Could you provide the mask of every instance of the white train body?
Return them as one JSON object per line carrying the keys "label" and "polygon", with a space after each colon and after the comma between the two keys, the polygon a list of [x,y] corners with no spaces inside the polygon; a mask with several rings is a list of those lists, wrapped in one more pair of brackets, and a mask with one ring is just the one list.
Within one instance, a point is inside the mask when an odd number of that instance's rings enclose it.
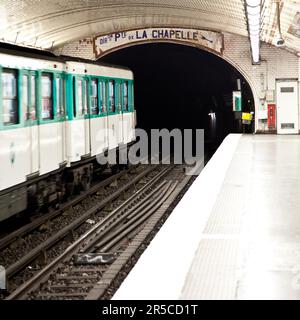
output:
{"label": "white train body", "polygon": [[[122,144],[128,144],[135,140],[135,114],[133,102],[133,73],[127,69],[69,61],[63,62],[17,56],[0,52],[0,198],[0,221],[5,219],[14,214],[26,209],[31,198],[40,204],[50,202],[65,192],[65,187],[57,181],[65,175],[63,168],[78,166],[83,161],[92,160],[98,155],[109,150],[117,148]],[[90,179],[87,175],[92,175],[92,165],[88,164],[82,169],[68,172],[67,182],[74,185],[82,183],[83,177],[85,182]]]}

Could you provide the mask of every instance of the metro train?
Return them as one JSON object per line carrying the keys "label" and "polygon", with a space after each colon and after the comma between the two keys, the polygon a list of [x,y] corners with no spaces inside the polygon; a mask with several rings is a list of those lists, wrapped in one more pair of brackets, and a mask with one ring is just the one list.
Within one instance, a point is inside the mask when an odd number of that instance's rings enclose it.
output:
{"label": "metro train", "polygon": [[18,55],[6,52],[0,52],[0,199],[0,221],[32,207],[36,209],[54,203],[78,190],[85,190],[89,187],[93,174],[101,167],[96,160],[97,154],[104,154],[109,150],[118,149],[121,144],[131,144],[135,139],[136,118],[134,106],[134,82],[133,73],[128,68],[95,64],[77,60]]}

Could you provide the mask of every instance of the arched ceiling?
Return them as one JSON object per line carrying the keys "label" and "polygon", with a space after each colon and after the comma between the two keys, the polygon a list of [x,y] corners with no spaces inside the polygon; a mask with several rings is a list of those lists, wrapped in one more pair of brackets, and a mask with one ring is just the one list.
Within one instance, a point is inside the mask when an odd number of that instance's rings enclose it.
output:
{"label": "arched ceiling", "polygon": [[[59,48],[73,41],[101,34],[144,27],[161,26],[188,27],[227,32],[244,36],[248,36],[247,24],[244,0],[125,0],[0,0],[0,41],[46,49]],[[293,35],[289,31],[297,13],[300,9],[300,0],[281,0],[281,18],[283,35],[286,39],[287,47],[296,52],[300,51],[300,35]],[[264,0],[263,3],[261,39],[269,43],[274,43],[277,31],[275,3],[278,0]],[[300,28],[300,12],[299,14],[299,30]]]}
{"label": "arched ceiling", "polygon": [[6,1],[0,0],[0,7],[1,24],[0,35],[6,41],[22,43],[29,45],[34,45],[44,48],[51,48],[53,43],[56,48],[71,41],[99,34],[151,26],[179,26],[205,28],[247,35],[247,31],[243,1],[239,0],[154,0],[150,1],[140,0],[34,0],[10,0]]}

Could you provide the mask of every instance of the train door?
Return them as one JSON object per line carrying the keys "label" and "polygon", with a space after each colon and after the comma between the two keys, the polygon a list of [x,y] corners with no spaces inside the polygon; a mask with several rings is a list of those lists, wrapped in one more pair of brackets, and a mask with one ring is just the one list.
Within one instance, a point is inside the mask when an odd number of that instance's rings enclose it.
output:
{"label": "train door", "polygon": [[88,78],[83,78],[82,81],[81,92],[82,90],[82,104],[81,113],[84,118],[84,131],[85,151],[85,155],[90,155],[91,151],[91,134],[90,129],[91,131],[90,124],[90,115],[88,102],[89,92],[89,85]]}
{"label": "train door", "polygon": [[37,86],[36,73],[34,72],[24,71],[22,77],[22,105],[23,115],[26,126],[28,130],[28,139],[30,154],[30,175],[32,175],[39,172],[39,134],[37,116]]}
{"label": "train door", "polygon": [[101,142],[102,150],[104,150],[108,149],[109,145],[108,130],[108,98],[107,100],[108,93],[107,95],[108,89],[108,83],[106,79],[101,79],[100,84],[100,112],[101,118],[100,116],[101,122],[101,135],[102,137]]}
{"label": "train door", "polygon": [[64,113],[62,75],[51,73],[53,72],[42,72],[40,75],[40,82],[41,86],[40,91],[39,125],[39,147],[40,173],[41,175],[57,169],[62,165],[65,160],[65,155],[64,146],[65,142],[64,135]]}
{"label": "train door", "polygon": [[124,81],[123,86],[123,135],[124,143],[128,143],[132,142],[135,138],[135,134],[136,120],[134,106],[133,85],[133,81]]}
{"label": "train door", "polygon": [[133,81],[129,81],[128,84],[128,97],[129,103],[128,108],[130,115],[130,125],[128,131],[128,141],[130,142],[134,140],[135,140],[135,128],[137,124],[136,113],[134,105],[134,83]]}
{"label": "train door", "polygon": [[67,139],[66,138],[67,151],[67,158],[69,163],[80,161],[82,157],[90,155],[91,149],[90,119],[89,104],[89,79],[85,77],[79,77],[72,75],[67,75],[67,86],[68,106],[67,111],[68,115],[66,123]]}
{"label": "train door", "polygon": [[296,80],[276,80],[276,89],[277,111],[277,132],[280,134],[297,134],[299,130],[299,123],[298,125],[299,120],[298,115],[298,84]]}
{"label": "train door", "polygon": [[[103,110],[103,102],[102,91],[105,86],[102,81],[99,77],[91,79],[90,104],[90,119],[91,117],[90,123],[91,151],[91,155],[94,156],[102,153],[106,147],[107,143],[106,134],[106,112],[105,107]],[[106,94],[104,98],[106,100]]]}
{"label": "train door", "polygon": [[57,135],[58,137],[57,144],[58,161],[60,165],[65,161],[66,157],[66,141],[65,136],[66,138],[65,115],[65,80],[63,74],[54,74],[54,88],[55,92],[54,97],[54,113],[57,125]]}
{"label": "train door", "polygon": [[85,127],[86,145],[86,154],[91,154],[91,128],[90,124],[89,99],[89,83],[88,79],[85,79],[85,84],[84,88],[85,92],[85,104],[86,114]]}
{"label": "train door", "polygon": [[117,137],[118,144],[120,144],[124,143],[123,130],[124,121],[123,116],[123,102],[122,81],[118,80],[116,83],[116,87],[117,99],[116,98],[117,104],[117,129],[118,127],[117,131],[118,139]]}
{"label": "train door", "polygon": [[122,93],[123,97],[122,99],[123,109],[122,107],[123,113],[123,143],[125,144],[130,142],[131,122],[132,122],[130,109],[129,102],[129,85],[128,81],[123,81],[122,86]]}
{"label": "train door", "polygon": [[119,117],[116,102],[116,87],[115,80],[109,80],[108,83],[108,126],[107,124],[108,131],[109,149],[113,149],[118,147],[118,138],[119,132],[118,134]]}
{"label": "train door", "polygon": [[73,119],[76,121],[72,121],[72,140],[73,145],[75,154],[74,155],[78,162],[82,156],[90,155],[91,150],[91,146],[90,137],[91,137],[90,130],[90,112],[88,106],[88,94],[89,86],[88,79],[84,77],[73,76]]}

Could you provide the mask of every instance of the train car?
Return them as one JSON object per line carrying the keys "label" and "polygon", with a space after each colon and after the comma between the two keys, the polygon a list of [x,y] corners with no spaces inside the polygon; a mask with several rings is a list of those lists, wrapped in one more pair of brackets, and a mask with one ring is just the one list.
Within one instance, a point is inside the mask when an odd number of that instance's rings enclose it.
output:
{"label": "train car", "polygon": [[118,148],[120,144],[127,144],[134,141],[135,115],[133,97],[133,74],[129,69],[58,59],[49,59],[21,56],[0,52],[0,209],[0,221],[25,210],[30,206],[37,208],[59,201],[63,196],[71,194],[75,189],[87,189],[97,166],[96,156],[108,150]]}
{"label": "train car", "polygon": [[133,76],[131,71],[124,69],[116,69],[105,66],[85,64],[82,63],[66,61],[67,75],[67,122],[67,154],[68,162],[72,163],[81,159],[81,157],[94,156],[108,150],[116,148],[121,144],[127,144],[134,140],[135,115],[133,104]]}

